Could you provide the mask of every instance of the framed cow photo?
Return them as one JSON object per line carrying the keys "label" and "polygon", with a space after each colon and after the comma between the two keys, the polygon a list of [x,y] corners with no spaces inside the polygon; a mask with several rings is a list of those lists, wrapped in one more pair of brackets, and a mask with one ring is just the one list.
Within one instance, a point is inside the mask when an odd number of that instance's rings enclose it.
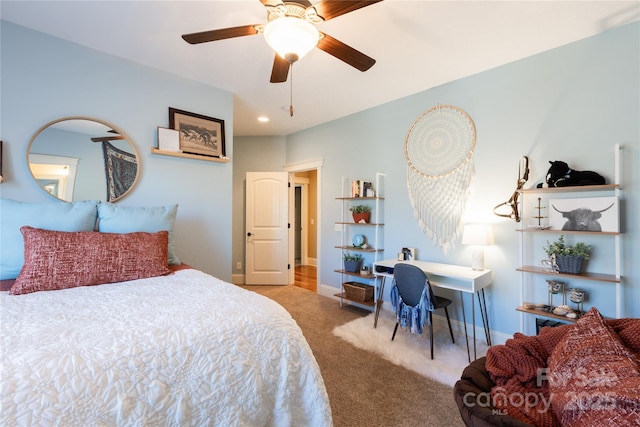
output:
{"label": "framed cow photo", "polygon": [[549,199],[549,224],[552,230],[593,232],[619,232],[619,201],[617,197],[614,196],[610,197],[577,198],[555,199]]}

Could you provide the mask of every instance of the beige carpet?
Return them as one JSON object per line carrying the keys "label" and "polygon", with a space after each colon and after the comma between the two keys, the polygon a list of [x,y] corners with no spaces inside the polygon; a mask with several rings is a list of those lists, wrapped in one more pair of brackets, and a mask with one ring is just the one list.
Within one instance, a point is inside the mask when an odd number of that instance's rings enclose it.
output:
{"label": "beige carpet", "polygon": [[464,426],[454,401],[451,387],[426,378],[406,368],[393,364],[375,353],[360,349],[333,335],[332,331],[335,327],[368,315],[370,312],[346,305],[341,308],[338,302],[294,286],[244,286],[248,289],[264,295],[276,301],[289,311],[302,330],[320,366],[331,404],[335,427],[368,426]]}

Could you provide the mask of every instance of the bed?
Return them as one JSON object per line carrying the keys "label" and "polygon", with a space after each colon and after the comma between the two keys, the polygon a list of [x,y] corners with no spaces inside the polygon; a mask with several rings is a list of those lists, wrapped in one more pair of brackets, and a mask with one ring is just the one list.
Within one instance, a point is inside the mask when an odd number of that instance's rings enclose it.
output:
{"label": "bed", "polygon": [[[103,233],[96,231],[51,231],[30,227],[20,227],[24,238],[24,266],[9,291],[0,292],[1,352],[1,404],[0,425],[130,426],[328,426],[332,424],[330,405],[317,362],[300,329],[285,309],[272,300],[218,279],[201,271],[181,265],[167,267],[168,232]],[[119,276],[142,266],[155,271],[148,277],[121,280]],[[131,239],[153,241],[153,248],[136,246]],[[107,269],[112,280],[101,279],[102,284],[91,283]],[[56,288],[33,288],[34,284],[45,283]],[[70,262],[80,266],[68,271]],[[46,264],[58,266],[48,272]],[[107,252],[115,254],[112,258],[103,256]]]}

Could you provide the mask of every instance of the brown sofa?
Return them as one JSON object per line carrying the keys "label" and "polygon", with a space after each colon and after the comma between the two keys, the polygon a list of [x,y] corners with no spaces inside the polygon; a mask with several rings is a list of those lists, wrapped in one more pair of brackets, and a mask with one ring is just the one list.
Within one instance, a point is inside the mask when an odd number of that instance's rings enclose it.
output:
{"label": "brown sofa", "polygon": [[594,307],[576,323],[553,328],[542,328],[539,335],[527,336],[517,333],[503,345],[490,347],[486,357],[476,360],[466,367],[454,388],[454,397],[466,426],[553,426],[576,425],[601,427],[611,425],[640,425],[640,319],[623,319],[605,320]]}

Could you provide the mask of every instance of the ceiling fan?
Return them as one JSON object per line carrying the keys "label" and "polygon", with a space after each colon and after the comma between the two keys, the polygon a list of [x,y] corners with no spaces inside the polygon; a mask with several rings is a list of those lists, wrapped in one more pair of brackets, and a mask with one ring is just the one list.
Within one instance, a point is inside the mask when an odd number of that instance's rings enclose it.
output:
{"label": "ceiling fan", "polygon": [[366,1],[352,0],[321,0],[313,4],[307,0],[259,0],[267,9],[268,24],[255,24],[187,34],[181,37],[190,44],[196,44],[244,36],[259,34],[264,34],[268,44],[276,51],[270,81],[272,83],[280,83],[286,81],[292,63],[298,60],[316,46],[322,50],[363,72],[372,67],[376,61],[372,58],[328,35],[317,30],[315,24],[343,15],[383,0],[370,0]]}

